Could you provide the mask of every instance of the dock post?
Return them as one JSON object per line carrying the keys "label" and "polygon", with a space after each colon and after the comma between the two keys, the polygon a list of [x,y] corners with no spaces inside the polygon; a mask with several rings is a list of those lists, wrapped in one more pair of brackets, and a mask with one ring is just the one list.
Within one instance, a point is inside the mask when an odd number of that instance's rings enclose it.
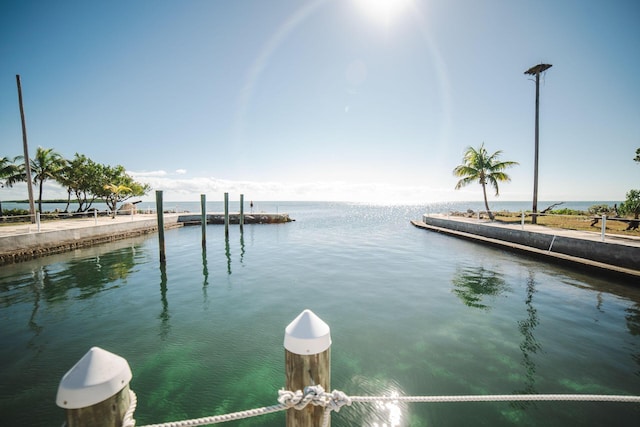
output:
{"label": "dock post", "polygon": [[97,347],[92,347],[63,377],[59,385],[55,403],[66,411],[66,427],[121,427],[126,413],[130,405],[129,381],[133,378],[128,362],[124,358]]}
{"label": "dock post", "polygon": [[523,210],[521,213],[521,229],[524,230],[525,218],[525,214]]}
{"label": "dock post", "polygon": [[166,263],[165,243],[164,234],[163,208],[163,192],[160,190],[156,190],[156,203],[157,219],[158,229],[159,245],[159,249],[160,263],[162,264]]}
{"label": "dock post", "polygon": [[206,203],[206,196],[205,194],[201,194],[201,219],[202,241],[202,247],[204,248],[206,245],[206,228],[207,224]]}
{"label": "dock post", "polygon": [[243,210],[244,202],[244,194],[240,194],[240,201],[239,220],[240,227],[241,231],[243,229],[244,221],[244,208]]}
{"label": "dock post", "polygon": [[606,220],[607,216],[603,214],[602,216],[602,220],[601,237],[601,241],[605,242],[606,226]]}
{"label": "dock post", "polygon": [[[330,392],[330,382],[331,372],[330,353],[331,339],[329,326],[309,309],[305,309],[302,313],[295,318],[286,328],[284,341],[285,353],[285,368],[286,382],[285,389],[291,391],[304,390],[306,386],[318,385],[322,386],[326,392]],[[304,409],[300,410],[293,408],[288,409],[286,413],[286,427],[319,427],[323,425],[324,407],[309,404]],[[329,426],[330,420],[324,425]]]}
{"label": "dock post", "polygon": [[225,191],[224,196],[224,212],[225,232],[225,236],[227,236],[228,238],[229,232],[229,196]]}

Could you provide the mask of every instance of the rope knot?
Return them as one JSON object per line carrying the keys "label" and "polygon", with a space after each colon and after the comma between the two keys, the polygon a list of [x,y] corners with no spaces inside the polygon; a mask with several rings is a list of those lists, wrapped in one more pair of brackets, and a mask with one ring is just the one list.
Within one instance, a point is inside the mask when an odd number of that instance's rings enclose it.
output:
{"label": "rope knot", "polygon": [[330,393],[325,392],[322,386],[316,385],[305,387],[304,392],[299,390],[294,392],[283,389],[279,391],[278,403],[285,405],[288,408],[294,408],[299,410],[303,409],[309,404],[316,406],[321,406],[329,410],[338,412],[343,405],[351,406],[352,400],[343,391],[335,390]]}

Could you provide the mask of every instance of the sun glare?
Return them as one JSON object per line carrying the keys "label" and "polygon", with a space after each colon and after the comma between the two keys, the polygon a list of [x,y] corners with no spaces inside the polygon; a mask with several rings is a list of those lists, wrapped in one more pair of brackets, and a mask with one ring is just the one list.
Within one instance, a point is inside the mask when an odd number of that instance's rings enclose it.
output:
{"label": "sun glare", "polygon": [[412,0],[356,0],[360,9],[372,19],[379,23],[387,25],[394,21],[407,7]]}

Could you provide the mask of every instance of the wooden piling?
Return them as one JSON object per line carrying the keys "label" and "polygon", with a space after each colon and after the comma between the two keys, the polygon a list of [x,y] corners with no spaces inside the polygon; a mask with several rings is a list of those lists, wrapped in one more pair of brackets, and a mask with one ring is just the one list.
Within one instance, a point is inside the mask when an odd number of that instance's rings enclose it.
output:
{"label": "wooden piling", "polygon": [[207,223],[206,204],[206,196],[205,194],[201,194],[201,219],[202,241],[202,248],[206,247],[206,227]]}
{"label": "wooden piling", "polygon": [[[286,327],[284,343],[285,351],[285,368],[286,382],[285,389],[292,391],[303,390],[306,386],[319,385],[323,387],[326,392],[330,392],[330,381],[331,373],[330,350],[331,342],[329,326],[310,310],[306,309]],[[302,410],[291,408],[286,411],[286,427],[319,427],[323,425],[324,407],[309,404]],[[330,426],[330,419],[326,425]]]}
{"label": "wooden piling", "polygon": [[224,214],[225,232],[225,236],[229,237],[229,197],[228,193],[224,193]]}
{"label": "wooden piling", "polygon": [[157,217],[158,229],[159,247],[159,251],[160,263],[162,264],[166,263],[165,243],[164,234],[163,206],[163,192],[160,190],[156,190],[156,205]]}
{"label": "wooden piling", "polygon": [[242,231],[244,223],[244,208],[243,210],[244,202],[244,195],[242,194],[240,194],[240,203],[239,218],[239,222],[241,231]]}
{"label": "wooden piling", "polygon": [[58,406],[65,409],[67,427],[121,427],[126,413],[130,405],[129,383],[132,377],[130,367],[124,358],[97,347],[92,347],[63,377],[59,386],[56,401]]}

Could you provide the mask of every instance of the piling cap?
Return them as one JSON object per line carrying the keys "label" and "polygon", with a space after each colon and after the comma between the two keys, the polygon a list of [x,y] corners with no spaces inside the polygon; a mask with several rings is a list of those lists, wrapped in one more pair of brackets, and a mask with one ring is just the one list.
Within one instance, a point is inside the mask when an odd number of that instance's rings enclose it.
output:
{"label": "piling cap", "polygon": [[290,352],[301,355],[310,355],[320,353],[328,349],[331,345],[330,329],[329,326],[309,309],[305,309],[302,313],[295,318],[285,329],[284,347]]}
{"label": "piling cap", "polygon": [[59,386],[56,401],[57,406],[67,409],[76,409],[88,407],[101,402],[115,395],[127,385],[133,377],[127,361],[123,358],[98,347],[92,347],[63,377]]}

